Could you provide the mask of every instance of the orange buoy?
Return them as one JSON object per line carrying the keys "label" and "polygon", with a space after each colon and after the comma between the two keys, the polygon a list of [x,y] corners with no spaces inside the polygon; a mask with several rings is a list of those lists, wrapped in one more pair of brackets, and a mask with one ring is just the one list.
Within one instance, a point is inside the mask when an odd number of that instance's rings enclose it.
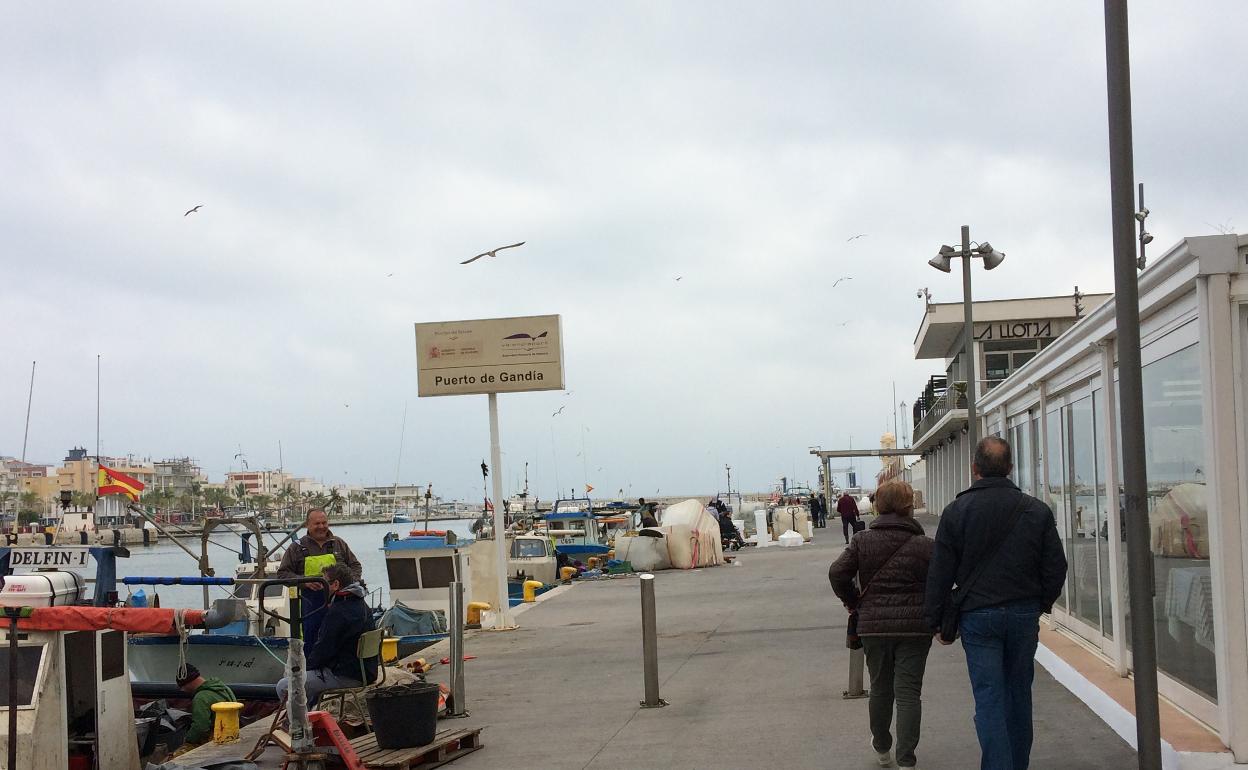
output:
{"label": "orange buoy", "polygon": [[409,532],[410,536],[434,536],[445,537],[447,531],[437,530],[418,530],[414,529]]}

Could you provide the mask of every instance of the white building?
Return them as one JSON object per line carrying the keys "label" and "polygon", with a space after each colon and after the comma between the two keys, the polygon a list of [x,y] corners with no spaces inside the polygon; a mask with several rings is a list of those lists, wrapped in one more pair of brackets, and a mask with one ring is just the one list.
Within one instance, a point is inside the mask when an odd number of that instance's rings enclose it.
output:
{"label": "white building", "polygon": [[[1154,603],[1161,696],[1212,729],[1239,762],[1248,761],[1248,376],[1248,235],[1188,237],[1141,273],[1139,282],[1149,520],[1155,581]],[[1058,337],[1048,341],[978,402],[984,434],[1005,436],[1013,446],[1016,484],[1053,507],[1070,566],[1066,588],[1052,616],[1057,627],[1122,677],[1132,668],[1125,550],[1121,517],[1115,307],[1111,297]],[[926,473],[932,510],[937,511],[966,483],[965,451],[958,424],[942,416],[926,425],[920,438],[929,451]]]}

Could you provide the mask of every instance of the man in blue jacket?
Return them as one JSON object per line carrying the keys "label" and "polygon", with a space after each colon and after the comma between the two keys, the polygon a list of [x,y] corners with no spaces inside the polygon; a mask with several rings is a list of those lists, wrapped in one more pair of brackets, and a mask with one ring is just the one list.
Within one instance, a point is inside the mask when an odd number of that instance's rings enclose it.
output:
{"label": "man in blue jacket", "polygon": [[[998,437],[988,437],[978,443],[972,466],[973,483],[943,510],[935,539],[935,547],[928,574],[925,607],[926,620],[942,645],[954,643],[940,635],[943,607],[954,585],[969,585],[958,624],[976,704],[974,721],[981,750],[981,767],[985,770],[1027,770],[1032,742],[1032,687],[1040,614],[1050,612],[1064,585],[1068,565],[1052,511],[1045,503],[1021,492],[1009,478],[1012,468],[1010,444]],[[971,575],[982,562],[981,574],[973,580]]]}
{"label": "man in blue jacket", "polygon": [[[309,708],[313,707],[321,693],[330,689],[362,686],[360,663],[355,653],[360,636],[374,628],[370,610],[364,600],[365,590],[353,577],[351,569],[343,564],[334,564],[323,569],[322,574],[330,595],[315,645],[305,660],[305,688]],[[364,660],[364,675],[368,684],[376,680],[378,659],[372,657]],[[285,702],[289,688],[289,681],[285,677],[277,683],[277,691],[280,698]]]}

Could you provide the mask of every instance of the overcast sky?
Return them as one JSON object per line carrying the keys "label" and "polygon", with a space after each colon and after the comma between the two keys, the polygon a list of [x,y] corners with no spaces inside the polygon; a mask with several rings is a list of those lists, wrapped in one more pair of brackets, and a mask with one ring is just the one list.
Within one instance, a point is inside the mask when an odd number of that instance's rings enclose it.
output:
{"label": "overcast sky", "polygon": [[[38,360],[27,459],[58,463],[72,445],[95,447],[96,354],[102,354],[102,453],[196,457],[214,482],[240,463],[285,469],[334,483],[429,482],[444,496],[480,498],[479,463],[489,450],[486,396],[417,399],[412,322],[562,313],[569,391],[500,396],[506,492],[521,486],[524,463],[541,498],[589,482],[603,498],[722,490],[726,463],[743,489],[767,490],[781,475],[815,481],[808,447],[877,446],[899,400],[910,404],[942,362],[912,359],[925,285],[937,301],[960,300],[960,280],[924,264],[963,225],[1009,255],[1000,269],[974,274],[977,299],[1112,290],[1102,5],[1098,3],[716,2],[53,4],[7,4],[0,12],[0,81],[6,101],[0,127],[0,454],[20,455],[31,361]],[[1248,7],[1236,0],[1193,4],[1155,1],[1131,4],[1136,177],[1146,183],[1156,255],[1188,235],[1247,228],[1243,33]],[[465,267],[462,258],[521,239],[526,246]]]}

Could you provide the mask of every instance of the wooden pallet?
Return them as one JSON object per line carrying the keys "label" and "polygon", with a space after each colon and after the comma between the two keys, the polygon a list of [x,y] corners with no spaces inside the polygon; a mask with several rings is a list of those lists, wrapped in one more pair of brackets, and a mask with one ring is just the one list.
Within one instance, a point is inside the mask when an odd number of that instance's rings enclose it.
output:
{"label": "wooden pallet", "polygon": [[378,748],[375,735],[370,733],[351,741],[352,747],[367,768],[400,768],[404,770],[425,770],[438,767],[481,748],[480,734],[482,727],[470,729],[449,729],[438,732],[433,742],[419,747],[392,750]]}

